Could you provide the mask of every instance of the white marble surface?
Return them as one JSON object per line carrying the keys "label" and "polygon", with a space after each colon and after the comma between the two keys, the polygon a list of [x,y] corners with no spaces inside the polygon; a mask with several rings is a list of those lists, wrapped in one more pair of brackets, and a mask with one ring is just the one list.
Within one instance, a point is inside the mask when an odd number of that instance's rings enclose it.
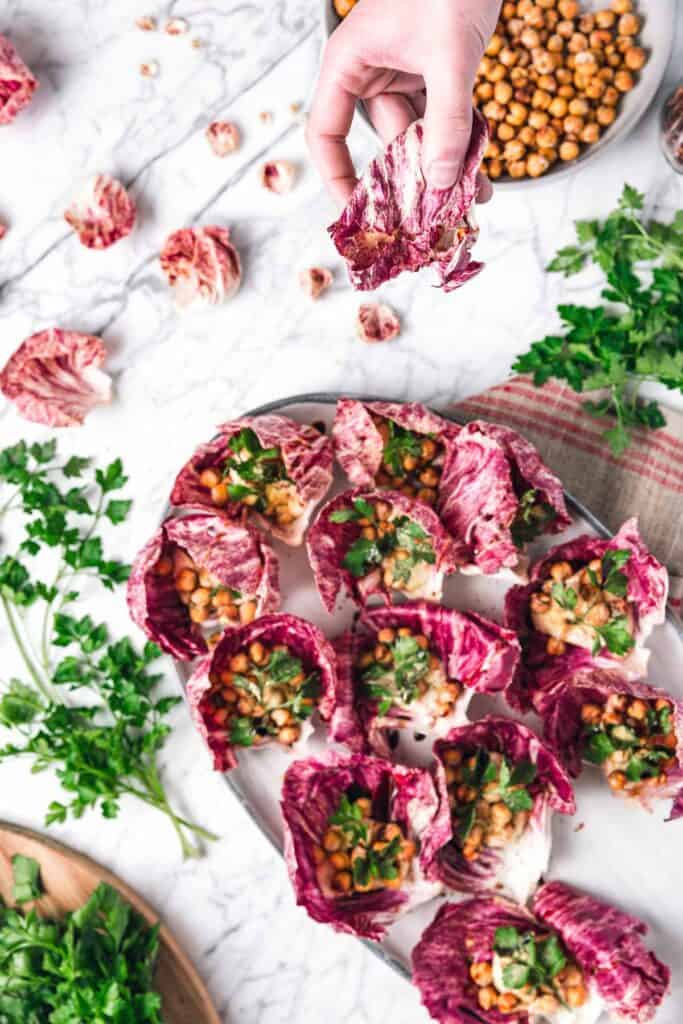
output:
{"label": "white marble surface", "polygon": [[[404,332],[392,346],[365,347],[355,339],[353,323],[359,299],[349,288],[323,228],[335,214],[307,160],[301,125],[288,107],[309,94],[321,43],[314,0],[276,0],[272,3],[205,4],[200,0],[147,6],[139,0],[0,0],[0,32],[8,32],[43,83],[31,110],[1,132],[0,216],[11,228],[0,247],[0,363],[29,334],[51,323],[101,334],[110,350],[116,393],[112,406],[94,413],[84,428],[63,437],[65,449],[124,458],[136,500],[132,521],[117,535],[120,553],[129,558],[156,522],[175,469],[216,423],[270,398],[317,389],[361,390],[444,403],[502,380],[515,353],[554,326],[553,308],[568,286],[542,269],[557,245],[570,237],[570,220],[607,210],[625,179],[646,190],[651,209],[663,216],[682,205],[683,182],[670,172],[657,148],[655,118],[651,113],[628,141],[567,182],[497,196],[481,213],[480,255],[489,262],[487,271],[456,295],[442,296],[426,277],[406,277],[381,291],[403,316]],[[162,819],[127,805],[115,824],[91,816],[53,832],[120,872],[161,910],[201,969],[224,1020],[245,1024],[338,1024],[404,1024],[427,1021],[413,990],[356,942],[313,924],[293,903],[282,863],[217,778],[181,710],[164,759],[169,785],[185,809],[224,837],[201,862],[180,863],[173,835]],[[194,222],[229,224],[244,261],[244,286],[233,302],[212,311],[180,318],[173,310],[156,258],[167,232]],[[103,254],[82,249],[61,217],[80,180],[102,170],[130,183],[142,216],[134,234]],[[44,806],[57,792],[45,776],[31,777],[24,765],[0,768],[0,816],[40,827]],[[265,154],[299,162],[299,184],[287,198],[268,195],[258,187],[257,170]],[[203,138],[204,127],[217,116],[237,120],[245,143],[234,157],[216,160]],[[337,270],[333,291],[315,306],[304,299],[295,282],[298,269],[318,262]],[[187,17],[191,35],[177,38],[136,31],[133,18],[146,13]],[[4,405],[0,410],[1,443],[45,436]],[[352,142],[359,164],[373,154],[373,141],[358,127]],[[683,63],[683,28],[680,23],[668,80],[672,84]],[[157,79],[141,79],[137,65],[152,58],[160,61]],[[593,298],[595,281],[585,277],[572,282],[572,291]],[[94,610],[126,624],[119,604]],[[264,126],[257,115],[272,110],[273,121]],[[205,43],[199,50],[189,44],[195,35]]]}

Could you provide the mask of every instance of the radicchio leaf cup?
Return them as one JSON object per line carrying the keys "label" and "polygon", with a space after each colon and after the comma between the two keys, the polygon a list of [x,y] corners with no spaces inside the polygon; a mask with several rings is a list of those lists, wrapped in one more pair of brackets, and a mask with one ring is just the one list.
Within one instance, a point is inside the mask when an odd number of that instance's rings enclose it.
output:
{"label": "radicchio leaf cup", "polygon": [[[465,722],[467,707],[473,692],[492,693],[503,690],[513,677],[520,655],[518,640],[512,632],[474,612],[463,612],[422,601],[387,607],[364,608],[355,627],[337,639],[338,683],[330,730],[330,737],[347,745],[352,749],[391,758],[392,734],[397,730],[412,728],[415,732],[444,737],[454,726]],[[411,665],[407,666],[412,694],[402,696],[394,681],[384,697],[381,680],[372,672],[374,682],[365,680],[362,662],[372,659],[379,643],[383,658],[392,648],[391,633],[396,634],[393,643],[404,644],[402,654],[407,657],[406,642],[412,644],[414,659],[420,658],[429,673],[418,677]],[[398,630],[410,631],[410,637],[400,637]],[[416,637],[425,645],[423,653]],[[424,678],[426,689],[419,686]]]}
{"label": "radicchio leaf cup", "polygon": [[[252,417],[245,417],[222,424],[218,429],[219,433],[212,441],[199,447],[177,476],[170,499],[172,505],[185,507],[218,510],[231,518],[252,519],[262,528],[271,532],[273,536],[292,546],[300,545],[314,508],[326,494],[332,482],[333,462],[332,447],[328,438],[313,426],[299,423],[285,416],[270,414]],[[286,523],[283,516],[267,515],[239,500],[232,500],[227,493],[227,485],[223,485],[218,501],[213,500],[214,489],[202,483],[202,473],[213,470],[221,483],[226,479],[225,470],[226,460],[233,455],[230,442],[244,431],[253,432],[264,450],[277,448],[289,487],[284,489],[283,496],[290,496],[298,514]]]}
{"label": "radicchio leaf cup", "polygon": [[[212,754],[214,770],[226,772],[237,766],[237,748],[260,750],[279,742],[272,714],[282,704],[271,707],[268,699],[263,699],[261,709],[267,713],[260,715],[258,705],[249,712],[243,712],[240,703],[235,704],[234,693],[228,700],[224,699],[225,689],[236,689],[239,695],[247,696],[250,692],[231,667],[235,656],[251,650],[256,643],[271,652],[279,647],[284,648],[289,656],[299,660],[306,679],[315,679],[314,695],[299,703],[308,704],[308,711],[297,716],[294,720],[298,734],[296,739],[280,744],[300,754],[313,731],[312,714],[316,710],[322,721],[327,722],[332,712],[336,682],[336,664],[334,650],[321,631],[311,623],[294,615],[281,613],[265,615],[249,624],[225,632],[212,652],[199,662],[187,686],[187,696],[193,721]],[[226,681],[226,671],[233,679]]]}
{"label": "radicchio leaf cup", "polygon": [[[553,811],[572,816],[576,809],[572,787],[567,773],[558,759],[530,728],[523,724],[503,717],[490,715],[476,722],[454,728],[434,744],[434,772],[438,790],[450,805],[452,793],[453,838],[437,852],[427,871],[428,876],[438,879],[449,889],[480,894],[493,891],[525,905],[547,869],[551,850],[551,819]],[[501,797],[505,792],[498,788],[491,801],[477,799],[477,815],[475,820],[483,834],[481,845],[466,857],[467,845],[457,839],[458,809],[467,810],[469,805],[457,799],[458,783],[451,755],[456,752],[461,777],[463,761],[480,749],[495,756],[500,755],[514,774],[515,768],[533,766],[533,778],[523,786],[514,786],[508,791],[513,798],[522,788],[529,797],[529,807],[512,812]],[[494,815],[503,810],[501,821],[494,821]]]}
{"label": "radicchio leaf cup", "polygon": [[[556,997],[553,1013],[531,1010],[522,991],[501,985],[506,994],[504,1011],[491,1003],[491,991],[499,1002],[502,994],[495,983],[500,979],[500,955],[493,946],[515,933],[561,944],[560,951],[569,963],[556,976],[562,993],[581,985],[585,994],[580,1021],[594,1024],[605,1010],[616,1019],[639,1024],[651,1022],[669,987],[670,971],[642,942],[648,927],[636,918],[559,882],[551,882],[538,889],[530,911],[499,897],[477,898],[442,907],[413,950],[413,979],[431,1016],[441,1024],[472,1024],[473,1019],[484,1024],[538,1024],[542,1020],[552,1019],[562,1005]],[[569,1008],[562,1021],[580,1020]],[[476,979],[488,981],[492,973],[494,980],[486,985],[479,985]],[[576,982],[572,987],[565,984],[565,979]],[[557,944],[551,951],[557,957]]]}
{"label": "radicchio leaf cup", "polygon": [[[343,492],[323,506],[307,536],[307,549],[316,584],[321,598],[328,611],[332,611],[344,589],[358,605],[364,605],[374,596],[387,603],[395,601],[399,592],[411,599],[441,600],[444,576],[456,571],[457,566],[451,540],[434,511],[423,502],[409,498],[399,492],[355,489]],[[362,539],[363,526],[355,519],[340,520],[363,507],[363,503],[388,512],[388,519],[408,523],[408,528],[417,534],[417,540],[429,561],[419,560],[405,585],[400,585],[400,570],[388,569],[384,561],[368,568],[364,575],[355,575],[345,564],[350,549]],[[396,585],[387,582],[388,576],[396,580]]]}
{"label": "radicchio leaf cup", "polygon": [[[600,765],[614,794],[634,798],[648,808],[660,800],[673,800],[669,820],[683,816],[683,702],[642,680],[632,680],[617,670],[587,668],[537,694],[535,704],[544,725],[544,736],[574,779],[579,776],[584,765]],[[630,743],[629,736],[638,737]]]}
{"label": "radicchio leaf cup", "polygon": [[[311,759],[295,761],[286,772],[282,792],[281,805],[285,828],[285,856],[296,899],[314,920],[331,925],[336,930],[379,941],[395,919],[417,905],[439,894],[441,885],[425,879],[423,866],[450,836],[450,823],[441,806],[429,772],[423,769],[393,765],[381,758],[330,754],[323,760]],[[396,823],[415,850],[407,873],[396,886],[344,894],[328,890],[321,870],[320,853],[326,832],[342,798],[362,793],[371,805],[371,815],[375,822]]]}
{"label": "radicchio leaf cup", "polygon": [[[617,669],[628,678],[639,678],[645,673],[650,652],[643,646],[653,628],[664,621],[668,588],[668,572],[647,549],[639,533],[637,519],[631,517],[610,540],[588,535],[582,535],[554,548],[531,569],[529,584],[512,587],[505,597],[505,624],[520,635],[523,651],[522,666],[506,695],[514,708],[528,711],[535,704],[537,693],[585,668]],[[624,577],[623,613],[624,627],[630,637],[631,647],[622,654],[611,651],[603,641],[598,649],[563,641],[559,645],[550,643],[553,638],[534,628],[530,608],[532,601],[552,579],[553,565],[565,563],[574,572],[580,572],[592,562],[614,557],[613,552],[628,553],[627,561],[618,570]],[[567,581],[557,581],[565,588]]]}
{"label": "radicchio leaf cup", "polygon": [[[227,589],[231,594],[231,606],[239,613],[234,621],[220,622],[221,628],[238,626],[247,614],[252,618],[278,610],[280,599],[278,560],[267,539],[257,531],[212,513],[194,513],[181,518],[167,518],[136,557],[128,582],[127,597],[131,617],[147,636],[165,651],[180,660],[188,660],[207,653],[208,645],[201,624],[190,617],[191,603],[184,603],[178,585],[178,577],[186,564],[196,566],[214,578],[209,589]],[[208,618],[207,625],[217,626],[217,614]]]}
{"label": "radicchio leaf cup", "polygon": [[562,484],[544,463],[535,447],[515,431],[503,426],[482,421],[472,421],[460,430],[448,448],[440,485],[438,510],[444,524],[454,538],[463,564],[460,571],[493,574],[505,570],[521,573],[526,569],[525,544],[543,534],[560,532],[572,523],[566,507]]}

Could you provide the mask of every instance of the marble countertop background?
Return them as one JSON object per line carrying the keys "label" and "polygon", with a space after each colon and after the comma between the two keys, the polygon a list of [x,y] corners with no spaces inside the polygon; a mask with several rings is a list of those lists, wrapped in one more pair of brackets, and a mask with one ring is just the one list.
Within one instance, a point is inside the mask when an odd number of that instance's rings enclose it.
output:
{"label": "marble countertop background", "polygon": [[[314,0],[221,3],[187,0],[157,6],[137,0],[0,0],[0,32],[8,32],[42,83],[31,109],[1,134],[0,217],[10,228],[0,247],[0,365],[27,335],[52,324],[100,334],[109,348],[116,397],[110,407],[96,411],[81,430],[63,433],[64,450],[123,458],[136,501],[130,523],[117,532],[118,553],[129,559],[155,525],[176,469],[216,423],[272,398],[313,390],[364,391],[443,404],[503,380],[516,353],[555,326],[554,309],[561,295],[597,296],[596,280],[587,275],[567,283],[542,271],[557,246],[569,240],[573,218],[600,214],[612,206],[625,179],[646,191],[650,212],[665,217],[683,204],[683,181],[670,171],[659,151],[652,111],[628,140],[570,179],[511,194],[500,191],[480,214],[482,232],[477,252],[489,268],[456,295],[442,295],[426,276],[406,276],[380,291],[402,316],[404,332],[391,346],[365,346],[354,337],[358,296],[352,292],[324,229],[335,212],[306,156],[301,117],[289,109],[310,94],[321,42]],[[164,820],[126,803],[116,823],[91,816],[54,830],[55,835],[98,858],[133,884],[161,911],[201,970],[224,1020],[241,1024],[415,1024],[428,1020],[413,989],[356,942],[314,924],[294,905],[282,862],[209,767],[207,756],[181,709],[163,761],[170,790],[186,811],[223,837],[202,861],[181,864],[171,829]],[[156,259],[168,232],[197,223],[229,224],[244,264],[243,287],[234,300],[209,312],[177,316]],[[100,254],[82,248],[63,220],[63,211],[83,179],[103,170],[129,183],[141,214],[131,237]],[[24,764],[0,767],[0,816],[40,828],[45,806],[58,792],[47,776],[31,776]],[[299,165],[298,184],[289,196],[272,196],[258,186],[258,170],[265,157],[291,159]],[[245,141],[237,154],[220,161],[203,138],[206,124],[220,116],[238,121]],[[314,305],[298,291],[297,271],[314,263],[331,267],[337,276],[331,293]],[[191,32],[179,37],[138,31],[133,20],[144,14],[187,18]],[[0,410],[1,444],[46,436],[4,404]],[[375,142],[357,125],[351,141],[359,166],[373,154]],[[683,68],[683,26],[680,22],[666,86],[671,87]],[[141,78],[138,65],[158,60],[158,78]],[[127,629],[120,603],[106,613]],[[263,110],[274,115],[266,125],[258,117]]]}

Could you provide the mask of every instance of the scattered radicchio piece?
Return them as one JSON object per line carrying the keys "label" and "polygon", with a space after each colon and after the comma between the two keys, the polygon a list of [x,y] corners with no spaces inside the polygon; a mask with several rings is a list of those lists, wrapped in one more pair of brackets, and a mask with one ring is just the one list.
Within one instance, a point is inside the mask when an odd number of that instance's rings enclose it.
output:
{"label": "scattered radicchio piece", "polygon": [[180,18],[172,18],[166,21],[164,28],[165,33],[172,36],[184,35],[189,31],[189,24],[186,19]]}
{"label": "scattered radicchio piece", "polygon": [[[609,541],[585,534],[552,549],[532,567],[529,584],[512,587],[505,597],[505,624],[525,638],[523,666],[507,695],[513,707],[527,711],[535,701],[535,694],[584,668],[617,668],[631,679],[641,677],[646,670],[649,653],[643,646],[654,626],[664,621],[668,587],[668,572],[646,548],[639,534],[637,519],[632,517]],[[602,612],[599,622],[582,611],[583,603]]]}
{"label": "scattered radicchio piece", "polygon": [[372,290],[405,271],[415,271],[434,263],[445,292],[457,288],[479,272],[482,265],[471,260],[470,251],[479,233],[472,210],[475,200],[477,175],[487,142],[487,131],[485,119],[475,109],[472,134],[461,177],[451,189],[436,189],[427,185],[422,170],[423,123],[419,121],[413,123],[389,145],[382,155],[373,160],[359,181],[342,215],[328,230],[339,252],[346,260],[353,287],[362,290]]}
{"label": "scattered radicchio piece", "polygon": [[261,533],[212,513],[195,513],[182,518],[167,519],[135,558],[128,584],[127,598],[131,616],[146,635],[166,652],[181,660],[188,660],[208,652],[207,639],[201,628],[235,628],[244,622],[277,609],[280,601],[278,560],[268,541]]}
{"label": "scattered radicchio piece", "polygon": [[100,403],[108,403],[111,398],[111,378],[100,368],[106,358],[106,347],[98,337],[52,327],[26,339],[10,358],[0,373],[0,390],[5,397],[15,403],[21,415],[28,420],[54,427],[66,427],[80,425],[91,408]]}
{"label": "scattered radicchio piece", "polygon": [[357,318],[357,333],[361,341],[372,344],[394,340],[400,334],[401,326],[400,320],[391,307],[385,304],[373,303],[366,303],[359,307]]}
{"label": "scattered radicchio piece", "polygon": [[[399,492],[357,489],[344,492],[333,499],[322,508],[307,538],[308,553],[319,593],[327,610],[332,611],[342,591],[346,590],[356,603],[364,606],[372,596],[390,604],[398,595],[403,599],[440,601],[444,576],[457,570],[451,540],[434,511],[423,502],[409,498]],[[374,530],[375,540],[368,539],[367,530]]]}
{"label": "scattered radicchio piece", "polygon": [[10,41],[4,36],[0,34],[0,125],[11,123],[19,112],[29,104],[38,85],[38,81],[21,59]]}
{"label": "scattered radicchio piece", "polygon": [[[334,650],[321,631],[310,622],[290,614],[272,614],[263,616],[248,624],[225,632],[211,653],[199,662],[187,685],[187,696],[193,721],[212,754],[214,770],[229,771],[238,764],[237,749],[259,750],[277,743],[300,754],[313,732],[312,715],[316,710],[324,723],[330,718],[336,683],[336,664]],[[272,702],[272,692],[280,692],[290,680],[290,670],[303,675],[302,686],[311,689],[292,698],[290,712]],[[237,668],[235,657],[242,656],[246,660],[255,656],[262,667],[260,681],[253,666]],[[270,662],[263,655],[264,649],[273,663],[272,677],[268,675]],[[283,737],[283,727],[289,728],[291,734]],[[299,680],[292,678],[292,685],[300,686]],[[281,723],[280,718],[284,711],[287,721]],[[260,691],[257,699],[254,690]]]}
{"label": "scattered radicchio piece", "polygon": [[160,255],[161,267],[173,289],[175,305],[181,311],[191,306],[214,305],[233,297],[240,287],[242,272],[239,254],[230,241],[230,234],[227,228],[215,226],[185,228],[172,233],[167,239]]}
{"label": "scattered radicchio piece", "polygon": [[215,155],[222,158],[234,152],[239,148],[240,142],[240,134],[237,125],[232,122],[222,121],[214,121],[208,127],[206,131],[206,136],[209,144]]}
{"label": "scattered radicchio piece", "polygon": [[506,427],[474,420],[462,428],[447,454],[441,478],[439,512],[443,522],[462,550],[466,564],[461,571],[493,574],[505,569],[519,572],[525,561],[523,554],[526,545],[544,533],[559,533],[572,523],[566,508],[562,484],[543,462],[536,448],[516,432]]}
{"label": "scattered radicchio piece", "polygon": [[0,222],[0,241],[4,238],[7,233],[7,227],[4,223]]}
{"label": "scattered radicchio piece", "polygon": [[121,182],[105,174],[99,174],[87,185],[64,214],[65,219],[77,234],[81,244],[90,249],[104,249],[130,234],[136,221],[136,206]]}
{"label": "scattered radicchio piece", "polygon": [[176,478],[170,500],[177,507],[218,509],[231,518],[252,518],[284,543],[296,546],[301,543],[313,510],[326,494],[332,484],[333,458],[331,441],[313,426],[299,423],[287,417],[269,414],[230,421],[220,426],[214,440],[198,448]]}
{"label": "scattered radicchio piece", "polygon": [[[387,927],[400,915],[441,893],[441,884],[425,880],[422,864],[450,837],[450,822],[442,810],[430,775],[426,770],[393,765],[381,758],[328,754],[324,760],[308,759],[294,762],[285,773],[281,802],[285,831],[285,857],[297,900],[314,920],[330,924],[337,930],[380,941]],[[352,871],[336,871],[328,855],[333,845],[337,850],[346,846],[351,851]],[[394,857],[376,858],[371,843],[383,835],[385,851],[388,844],[394,847]],[[368,871],[374,856],[375,872]]]}
{"label": "scattered radicchio piece", "polygon": [[260,175],[261,185],[268,190],[277,194],[284,194],[288,193],[292,190],[296,176],[296,168],[294,164],[288,161],[279,160],[265,163],[261,169]]}
{"label": "scattered radicchio piece", "polygon": [[[438,477],[436,484],[430,478],[435,502],[439,491],[444,462],[460,428],[432,412],[422,404],[416,402],[396,403],[380,401],[372,402],[343,398],[337,402],[332,434],[335,456],[352,484],[359,487],[393,486],[396,479],[418,490],[426,485],[419,477],[427,470]],[[406,470],[403,459],[409,459],[412,469]],[[420,500],[425,500],[430,496],[423,493]]]}
{"label": "scattered radicchio piece", "polygon": [[313,267],[300,272],[299,277],[300,288],[313,300],[317,300],[331,285],[333,280],[333,275],[328,269],[320,267]]}
{"label": "scattered radicchio piece", "polygon": [[[455,726],[465,722],[467,707],[473,692],[492,693],[504,690],[515,672],[520,653],[518,641],[513,633],[475,613],[467,613],[422,601],[395,606],[364,608],[353,631],[347,632],[335,642],[338,661],[338,686],[330,730],[331,737],[356,751],[372,752],[385,757],[391,757],[390,735],[394,730],[409,729],[434,736],[444,736]],[[373,657],[379,649],[382,661]]]}
{"label": "scattered radicchio piece", "polygon": [[[549,864],[551,845],[551,817],[553,811],[571,815],[576,810],[572,787],[568,775],[556,757],[526,725],[503,717],[488,716],[479,721],[454,728],[434,745],[436,782],[438,790],[452,807],[453,839],[437,853],[427,875],[440,879],[448,889],[464,892],[483,893],[493,890],[524,905],[538,885]],[[486,790],[487,769],[494,776],[492,800],[488,800],[484,792],[485,815],[468,820],[469,804],[457,799],[457,791],[463,776],[463,763],[474,756],[475,764],[468,776],[475,790]],[[483,833],[478,848],[467,842],[476,827]],[[461,835],[458,830],[465,821],[467,826]],[[504,786],[509,768],[511,777]]]}
{"label": "scattered radicchio piece", "polygon": [[581,772],[584,763],[601,767],[614,794],[635,799],[647,807],[660,800],[673,800],[669,820],[679,817],[683,806],[683,703],[644,681],[630,679],[617,669],[584,668],[567,678],[559,678],[554,685],[535,693],[535,709],[543,721],[545,737],[575,779]]}

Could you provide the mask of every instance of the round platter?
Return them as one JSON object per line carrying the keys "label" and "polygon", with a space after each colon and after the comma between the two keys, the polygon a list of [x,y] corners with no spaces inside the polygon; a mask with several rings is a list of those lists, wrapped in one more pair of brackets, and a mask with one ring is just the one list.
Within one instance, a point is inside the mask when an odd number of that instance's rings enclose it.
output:
{"label": "round platter", "polygon": [[[598,772],[586,769],[576,784],[577,814],[572,818],[554,814],[552,858],[548,878],[560,879],[616,904],[646,921],[652,927],[651,942],[659,957],[672,967],[672,993],[661,1008],[655,1024],[680,1024],[683,1001],[683,934],[679,928],[683,912],[683,897],[678,879],[683,858],[683,822],[664,823],[669,807],[663,802],[652,815],[631,803],[614,798]],[[240,753],[238,767],[225,776],[226,783],[267,838],[282,853],[282,828],[278,803],[282,778],[293,757],[284,751],[270,748]],[[349,601],[328,615],[319,599],[304,547],[294,549],[274,540],[281,567],[282,610],[297,614],[316,624],[331,638],[349,627],[356,607]],[[442,603],[463,610],[475,610],[501,622],[503,601],[511,580],[457,574],[447,579]],[[671,616],[650,636],[650,681],[683,699],[683,634]],[[410,952],[443,901],[439,899],[418,907],[393,924],[382,944],[366,944],[407,977],[410,973]],[[248,411],[249,416],[277,412],[300,422],[324,424],[329,434],[338,395],[298,395]],[[537,542],[529,548],[532,562],[553,545],[585,532],[609,537],[609,531],[571,496],[566,497],[574,523],[566,532]],[[475,695],[468,714],[473,720],[493,711],[515,717],[502,698]],[[429,737],[411,748],[411,761],[428,765],[431,755]],[[325,730],[319,723],[306,753],[319,756],[326,748]],[[350,486],[337,466],[333,486],[328,498]],[[187,664],[175,662],[179,678],[185,685],[191,670]],[[531,714],[524,720],[538,730],[540,722]],[[369,396],[352,396],[369,402]]]}

